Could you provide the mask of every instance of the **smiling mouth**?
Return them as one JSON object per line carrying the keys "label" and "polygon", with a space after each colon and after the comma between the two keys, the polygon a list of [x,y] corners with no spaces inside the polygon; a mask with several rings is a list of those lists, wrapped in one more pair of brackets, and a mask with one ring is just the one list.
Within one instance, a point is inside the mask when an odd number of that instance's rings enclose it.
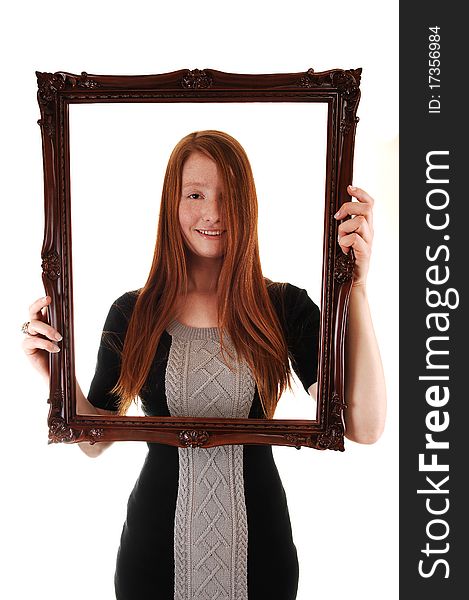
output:
{"label": "smiling mouth", "polygon": [[196,229],[197,232],[201,235],[205,237],[218,238],[224,233],[225,233],[225,230],[216,230],[200,229]]}

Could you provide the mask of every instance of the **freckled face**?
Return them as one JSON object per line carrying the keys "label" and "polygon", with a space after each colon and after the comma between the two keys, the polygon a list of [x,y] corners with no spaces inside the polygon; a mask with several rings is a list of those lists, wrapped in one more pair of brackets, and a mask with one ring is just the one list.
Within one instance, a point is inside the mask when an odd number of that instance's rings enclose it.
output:
{"label": "freckled face", "polygon": [[179,219],[181,228],[186,245],[196,255],[208,258],[220,258],[223,254],[224,240],[226,233],[221,220],[220,206],[223,193],[223,184],[216,163],[210,158],[199,152],[193,152],[184,164],[182,174],[182,192],[179,205]]}

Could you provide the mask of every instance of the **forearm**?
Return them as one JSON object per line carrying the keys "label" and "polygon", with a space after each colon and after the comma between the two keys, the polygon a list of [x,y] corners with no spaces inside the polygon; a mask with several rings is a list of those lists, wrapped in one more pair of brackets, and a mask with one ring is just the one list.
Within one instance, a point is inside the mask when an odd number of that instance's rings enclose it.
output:
{"label": "forearm", "polygon": [[[91,404],[84,395],[79,385],[78,381],[76,381],[76,395],[77,413],[81,415],[94,415],[107,414],[111,411],[102,411]],[[95,457],[99,456],[106,448],[110,446],[113,442],[97,442],[93,444],[89,442],[78,442],[78,445],[83,452],[88,456]]]}
{"label": "forearm", "polygon": [[378,346],[373,327],[365,285],[360,285],[352,288],[351,292],[348,323],[345,342],[345,402],[347,406],[344,412],[345,424],[345,434],[348,439],[361,443],[374,443],[380,436],[384,428],[386,412],[386,393],[383,369]]}

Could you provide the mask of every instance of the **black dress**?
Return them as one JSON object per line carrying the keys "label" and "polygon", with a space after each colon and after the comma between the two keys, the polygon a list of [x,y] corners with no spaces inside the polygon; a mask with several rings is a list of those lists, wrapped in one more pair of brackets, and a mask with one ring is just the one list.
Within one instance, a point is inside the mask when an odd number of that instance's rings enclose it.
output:
{"label": "black dress", "polygon": [[[127,516],[122,532],[115,573],[115,587],[117,600],[275,600],[295,600],[298,583],[298,559],[292,535],[286,496],[273,456],[271,445],[235,445],[212,448],[180,448],[148,442],[148,451],[143,467],[128,501]],[[161,337],[148,378],[140,393],[143,411],[149,416],[214,416],[263,418],[257,388],[247,365],[241,365],[234,376],[225,369],[219,353],[218,328],[190,328],[174,320]],[[319,309],[303,290],[290,284],[282,287],[272,285],[268,289],[286,336],[292,366],[306,390],[316,381],[319,322]],[[117,398],[108,392],[117,382],[120,366],[119,357],[109,340],[122,344],[138,292],[128,292],[114,302],[106,319],[95,372],[88,396],[90,403],[103,409],[117,410]]]}

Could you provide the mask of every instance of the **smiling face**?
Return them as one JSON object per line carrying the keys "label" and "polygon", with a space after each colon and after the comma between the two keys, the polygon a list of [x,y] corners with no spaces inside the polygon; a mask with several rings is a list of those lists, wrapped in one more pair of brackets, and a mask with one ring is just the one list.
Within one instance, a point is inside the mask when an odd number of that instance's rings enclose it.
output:
{"label": "smiling face", "polygon": [[182,172],[182,187],[179,208],[179,220],[182,232],[187,248],[194,254],[200,257],[211,258],[222,258],[226,232],[223,226],[221,214],[221,203],[224,190],[222,180],[215,162],[203,153],[195,151],[185,161]]}

